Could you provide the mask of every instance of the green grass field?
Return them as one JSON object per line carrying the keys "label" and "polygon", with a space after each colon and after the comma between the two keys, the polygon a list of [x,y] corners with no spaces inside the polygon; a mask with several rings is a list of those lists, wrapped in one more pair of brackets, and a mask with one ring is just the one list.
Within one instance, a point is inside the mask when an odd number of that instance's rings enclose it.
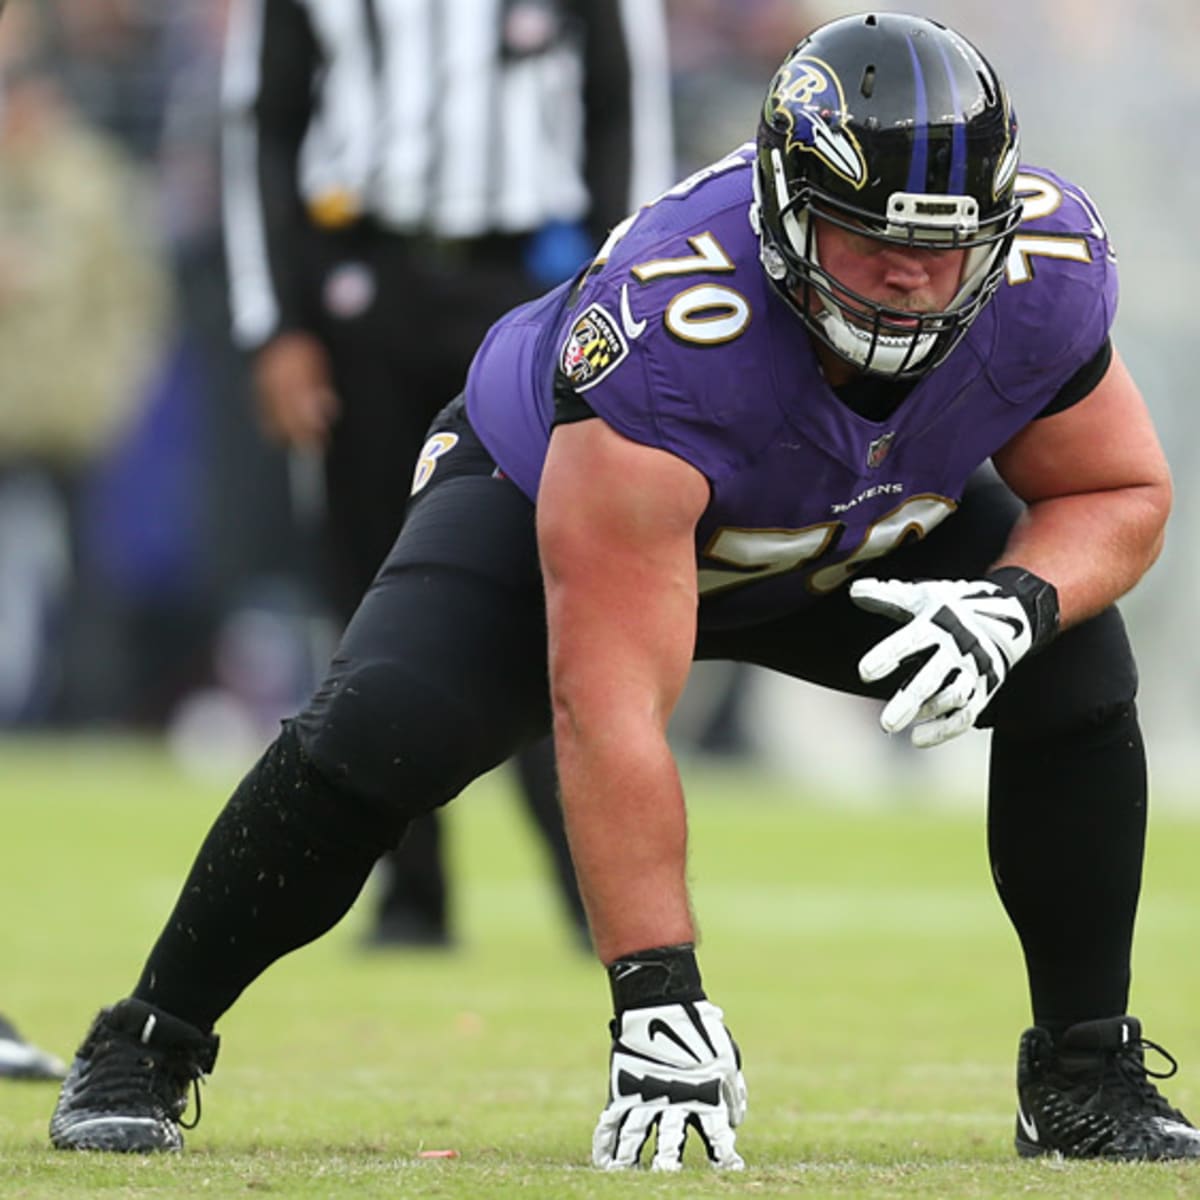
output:
{"label": "green grass field", "polygon": [[[910,800],[881,811],[828,809],[756,774],[691,770],[692,872],[707,985],[744,1049],[751,1112],[738,1140],[749,1170],[718,1177],[691,1151],[682,1177],[603,1175],[588,1166],[591,1128],[605,1088],[607,989],[601,969],[572,948],[535,846],[502,773],[481,783],[450,810],[460,947],[453,953],[371,954],[358,948],[367,917],[365,901],[334,933],[269,970],[221,1023],[222,1057],[203,1094],[203,1119],[183,1156],[132,1159],[52,1152],[44,1137],[54,1086],[0,1082],[0,1197],[380,1197],[835,1196],[839,1197],[1200,1196],[1200,1167],[1019,1162],[1012,1152],[1014,1050],[1028,1013],[1017,946],[988,879],[980,809],[932,810]],[[154,745],[119,742],[0,741],[0,891],[4,909],[1,1007],[35,1040],[67,1058],[96,1008],[128,992],[226,788],[185,778]],[[1166,808],[1153,822],[1135,968],[1135,1010],[1184,1065],[1165,1090],[1185,1111],[1200,1112],[1200,963],[1194,950],[1200,898],[1200,825]],[[455,1159],[422,1159],[421,1151],[455,1149]]]}

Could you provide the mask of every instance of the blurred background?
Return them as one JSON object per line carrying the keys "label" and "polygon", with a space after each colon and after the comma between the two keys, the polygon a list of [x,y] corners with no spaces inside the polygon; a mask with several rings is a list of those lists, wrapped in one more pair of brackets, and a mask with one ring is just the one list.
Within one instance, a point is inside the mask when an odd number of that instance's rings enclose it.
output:
{"label": "blurred background", "polygon": [[[336,636],[314,581],[315,499],[305,466],[266,444],[255,425],[245,364],[230,342],[220,227],[219,92],[225,4],[217,0],[10,0],[0,31],[0,734],[129,733],[164,735],[183,763],[198,769],[246,766],[309,689]],[[1186,805],[1199,751],[1194,731],[1200,682],[1193,616],[1198,588],[1196,458],[1200,421],[1191,392],[1193,315],[1186,304],[1200,249],[1180,232],[1200,204],[1191,115],[1200,99],[1193,58],[1200,41],[1200,8],[1186,0],[986,2],[896,4],[951,23],[978,43],[1008,83],[1022,121],[1026,162],[1052,167],[1086,187],[1101,209],[1120,255],[1123,290],[1115,337],[1153,411],[1175,471],[1179,499],[1163,560],[1124,605],[1141,660],[1143,710],[1159,797]],[[677,719],[680,753],[747,758],[805,781],[807,794],[884,801],[900,790],[978,801],[986,741],[980,735],[920,756],[868,729],[874,710],[760,673],[710,666],[698,675]],[[776,64],[807,28],[862,6],[813,0],[668,0],[677,172],[680,176],[753,136],[760,97]],[[824,747],[855,725],[855,775]]]}

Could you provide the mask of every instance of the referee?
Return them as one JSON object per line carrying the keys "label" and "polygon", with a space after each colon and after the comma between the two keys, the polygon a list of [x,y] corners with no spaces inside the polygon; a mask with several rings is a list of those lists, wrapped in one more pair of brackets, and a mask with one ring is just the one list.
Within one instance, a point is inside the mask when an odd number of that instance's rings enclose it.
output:
{"label": "referee", "polygon": [[[250,355],[261,426],[284,446],[320,454],[324,467],[330,599],[347,620],[396,536],[428,422],[461,388],[469,360],[495,317],[572,274],[620,219],[671,183],[672,154],[665,19],[660,0],[232,0],[224,75],[224,217],[235,339]],[[372,940],[381,944],[443,945],[451,940],[437,822],[433,815],[414,824],[392,856]],[[517,761],[530,812],[545,837],[570,918],[582,940],[588,936],[558,806],[552,747],[546,742]]]}

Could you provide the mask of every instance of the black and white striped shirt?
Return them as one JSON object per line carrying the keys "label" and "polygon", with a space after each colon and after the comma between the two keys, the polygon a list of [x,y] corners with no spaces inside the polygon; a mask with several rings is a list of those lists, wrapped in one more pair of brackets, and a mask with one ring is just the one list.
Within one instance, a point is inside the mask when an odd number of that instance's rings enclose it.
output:
{"label": "black and white striped shirt", "polygon": [[246,347],[259,345],[288,323],[291,237],[304,222],[334,229],[365,216],[395,233],[455,239],[531,231],[550,221],[586,221],[597,241],[616,222],[669,185],[673,165],[665,19],[660,0],[232,0],[223,82],[225,125],[223,148],[225,226],[236,337]]}

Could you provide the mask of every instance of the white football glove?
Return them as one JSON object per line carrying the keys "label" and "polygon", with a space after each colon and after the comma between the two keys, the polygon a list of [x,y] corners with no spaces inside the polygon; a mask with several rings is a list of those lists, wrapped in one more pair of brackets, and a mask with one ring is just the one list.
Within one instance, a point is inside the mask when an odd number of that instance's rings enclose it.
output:
{"label": "white football glove", "polygon": [[850,596],[859,607],[907,623],[870,649],[857,664],[861,679],[869,683],[885,678],[915,656],[928,655],[909,681],[897,690],[881,712],[880,722],[885,732],[896,733],[912,724],[911,741],[916,747],[931,747],[968,731],[1005,680],[1010,670],[1033,647],[1033,632],[1025,607],[1014,592],[989,580],[932,580],[917,582],[864,578],[851,583]]}
{"label": "white football glove", "polygon": [[607,1170],[635,1167],[645,1144],[657,1130],[657,1146],[651,1165],[655,1171],[679,1171],[688,1130],[694,1128],[703,1142],[713,1168],[743,1170],[745,1161],[736,1153],[734,1128],[743,1120],[747,1106],[747,1095],[737,1047],[724,1025],[722,1010],[704,1000],[628,1009],[611,1023],[613,1041],[610,1062],[609,1102],[601,1114],[593,1136],[593,1164]]}

